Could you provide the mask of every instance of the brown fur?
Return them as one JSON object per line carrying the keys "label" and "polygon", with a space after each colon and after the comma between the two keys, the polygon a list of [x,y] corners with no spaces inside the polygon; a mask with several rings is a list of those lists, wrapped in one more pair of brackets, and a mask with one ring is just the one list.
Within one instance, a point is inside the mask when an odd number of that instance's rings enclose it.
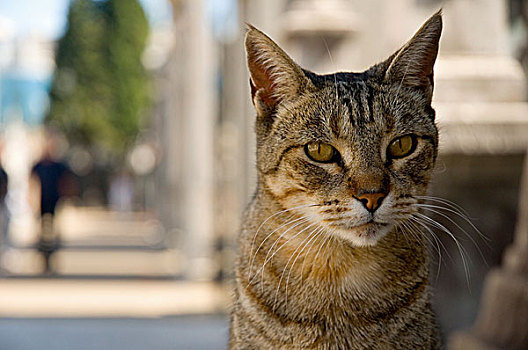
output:
{"label": "brown fur", "polygon": [[[406,230],[408,220],[416,210],[417,196],[425,194],[437,154],[438,135],[431,103],[433,87],[433,70],[442,26],[441,13],[431,17],[408,43],[385,61],[362,73],[338,73],[322,76],[302,69],[267,36],[251,26],[247,34],[246,44],[253,102],[257,111],[256,120],[258,184],[256,193],[245,216],[239,240],[235,295],[231,321],[230,349],[437,349],[441,347],[438,329],[431,309],[427,249],[424,235]],[[305,155],[304,145],[314,142],[330,143],[340,154],[337,161],[325,163],[315,162]],[[386,152],[389,144],[400,136],[415,134],[416,149],[404,158],[391,159]]]}

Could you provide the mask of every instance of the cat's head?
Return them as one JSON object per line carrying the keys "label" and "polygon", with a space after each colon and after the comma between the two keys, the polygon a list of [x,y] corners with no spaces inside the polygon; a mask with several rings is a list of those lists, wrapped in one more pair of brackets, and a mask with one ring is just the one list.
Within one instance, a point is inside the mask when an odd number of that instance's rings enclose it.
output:
{"label": "cat's head", "polygon": [[252,100],[257,112],[256,130],[257,136],[257,163],[260,189],[268,190],[285,209],[299,207],[295,211],[357,246],[373,245],[398,223],[410,216],[415,209],[416,196],[424,195],[433,169],[437,153],[438,134],[434,119],[435,113],[431,106],[433,87],[433,68],[437,55],[442,22],[440,12],[434,15],[424,24],[410,41],[386,60],[361,73],[338,73],[327,75],[318,75],[301,68],[272,40],[254,27],[250,27],[246,37],[246,45]]}

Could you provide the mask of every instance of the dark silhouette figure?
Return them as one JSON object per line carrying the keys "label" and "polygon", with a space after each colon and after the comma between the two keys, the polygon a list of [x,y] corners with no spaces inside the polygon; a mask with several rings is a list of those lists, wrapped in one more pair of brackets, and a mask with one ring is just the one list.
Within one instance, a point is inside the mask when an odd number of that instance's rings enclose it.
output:
{"label": "dark silhouette figure", "polygon": [[[6,202],[6,198],[8,190],[8,175],[2,166],[0,164],[0,259],[7,248],[8,242],[8,234],[9,218],[9,214]],[[0,266],[0,271],[3,271],[1,264]]]}
{"label": "dark silhouette figure", "polygon": [[52,140],[48,140],[47,146],[43,156],[34,166],[32,170],[32,176],[38,180],[40,189],[40,204],[41,230],[38,245],[38,249],[44,257],[44,272],[47,274],[54,272],[51,265],[51,257],[56,250],[60,248],[60,239],[59,234],[54,228],[54,218],[57,205],[60,199],[64,196],[74,195],[76,186],[73,174],[65,163],[53,159],[54,147]]}
{"label": "dark silhouette figure", "polygon": [[8,186],[8,176],[6,172],[0,164],[0,202],[4,203],[7,194]]}

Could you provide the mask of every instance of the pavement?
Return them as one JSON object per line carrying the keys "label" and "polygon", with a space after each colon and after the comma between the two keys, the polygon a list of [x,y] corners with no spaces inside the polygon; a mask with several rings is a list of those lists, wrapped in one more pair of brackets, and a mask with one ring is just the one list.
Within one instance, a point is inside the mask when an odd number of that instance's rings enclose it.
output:
{"label": "pavement", "polygon": [[[58,212],[55,221],[55,230],[60,233],[61,248],[52,257],[52,263],[57,274],[65,276],[99,276],[103,277],[114,276],[120,278],[124,276],[168,277],[181,274],[181,253],[174,247],[168,247],[163,243],[166,239],[164,226],[150,213],[142,212],[125,213],[112,211],[102,207],[83,207],[63,206]],[[23,275],[30,276],[40,274],[43,265],[42,256],[36,251],[37,232],[41,229],[37,222],[29,222],[23,225],[13,220],[11,239],[13,244],[9,249],[5,248],[1,258],[2,268],[10,274],[19,276]]]}
{"label": "pavement", "polygon": [[194,282],[179,279],[179,257],[177,251],[163,246],[163,229],[155,219],[142,213],[125,215],[100,208],[67,208],[57,220],[63,246],[53,257],[57,273],[47,277],[40,277],[42,263],[40,255],[29,245],[17,245],[1,257],[5,275],[0,280],[0,350],[59,350],[110,349],[114,350],[157,349],[227,349],[229,288],[213,282]]}
{"label": "pavement", "polygon": [[82,318],[89,317],[164,317],[176,315],[193,315],[226,313],[229,303],[229,293],[226,288],[210,282],[191,282],[167,280],[146,280],[88,279],[32,278],[25,279],[9,278],[0,280],[0,317],[11,318],[22,318],[35,317],[39,318],[64,317]]}
{"label": "pavement", "polygon": [[151,319],[143,318],[32,318],[0,319],[0,350],[148,350],[218,350],[227,349],[229,321],[225,315],[193,315]]}
{"label": "pavement", "polygon": [[202,350],[227,348],[228,330],[228,320],[227,311],[229,300],[227,289],[211,282],[190,282],[169,280],[143,279],[125,280],[109,279],[20,278],[0,279],[0,350],[62,350],[107,349],[118,350],[191,349]]}

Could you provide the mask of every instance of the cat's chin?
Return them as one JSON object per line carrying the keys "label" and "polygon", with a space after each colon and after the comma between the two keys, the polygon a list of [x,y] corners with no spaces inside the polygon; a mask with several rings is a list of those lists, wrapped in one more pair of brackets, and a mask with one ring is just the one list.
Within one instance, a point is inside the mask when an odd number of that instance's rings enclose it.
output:
{"label": "cat's chin", "polygon": [[349,242],[355,246],[362,247],[374,246],[394,227],[390,224],[371,222],[365,224],[353,227],[334,227],[334,231],[336,235]]}

